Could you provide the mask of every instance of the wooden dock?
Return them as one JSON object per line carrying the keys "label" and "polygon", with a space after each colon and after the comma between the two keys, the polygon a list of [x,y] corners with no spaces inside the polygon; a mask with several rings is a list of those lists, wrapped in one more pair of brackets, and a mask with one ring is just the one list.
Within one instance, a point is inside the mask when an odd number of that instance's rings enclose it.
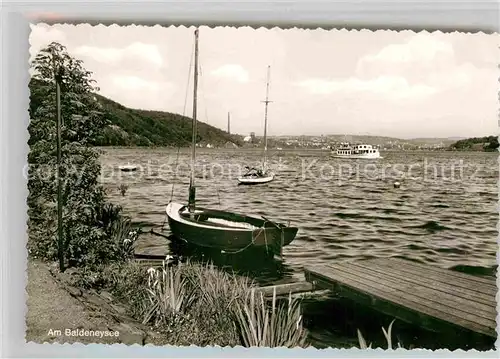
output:
{"label": "wooden dock", "polygon": [[316,288],[335,290],[341,295],[370,306],[379,311],[405,321],[433,330],[445,323],[496,338],[496,297],[497,290],[495,278],[478,277],[396,258],[382,258],[353,262],[304,267],[306,280],[312,282]]}

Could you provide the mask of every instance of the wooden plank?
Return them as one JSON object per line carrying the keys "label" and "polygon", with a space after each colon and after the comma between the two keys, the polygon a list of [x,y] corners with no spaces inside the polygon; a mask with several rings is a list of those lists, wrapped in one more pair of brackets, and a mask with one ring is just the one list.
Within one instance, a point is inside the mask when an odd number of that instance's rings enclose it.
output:
{"label": "wooden plank", "polygon": [[445,276],[453,276],[458,279],[470,280],[475,283],[482,283],[496,288],[496,279],[472,275],[460,272],[429,265],[414,261],[406,260],[396,257],[391,257],[387,258],[377,258],[369,260],[371,261],[382,261],[388,264],[393,263],[404,265],[409,265],[415,268],[419,268],[423,270],[436,272],[441,274]]}
{"label": "wooden plank", "polygon": [[[389,290],[380,288],[372,281],[368,281],[361,277],[350,274],[352,273],[339,272],[335,272],[331,269],[324,267],[314,272],[309,268],[310,273],[321,277],[328,282],[332,283],[334,286],[347,287],[353,290],[361,292],[370,296],[374,296],[383,300],[412,309],[415,309],[419,312],[435,317],[439,317],[440,313],[433,308],[424,305],[418,300],[399,295],[397,290],[391,289]],[[452,314],[450,316],[463,326],[468,326],[469,322],[456,315]]]}
{"label": "wooden plank", "polygon": [[404,260],[397,258],[378,258],[367,260],[373,263],[377,263],[382,265],[390,270],[390,268],[397,270],[406,270],[419,275],[423,275],[428,278],[444,283],[453,283],[458,287],[466,289],[473,289],[482,293],[489,295],[493,294],[495,297],[497,290],[495,279],[491,279],[474,276],[449,270],[410,261]]}
{"label": "wooden plank", "polygon": [[333,283],[329,280],[325,280],[319,277],[306,272],[306,276],[307,280],[314,280],[319,288],[329,288],[330,290],[334,290],[337,295],[350,299],[358,303],[368,307],[372,307],[379,312],[387,315],[395,319],[422,327],[431,332],[439,333],[443,329],[443,323],[449,330],[449,324],[431,316],[428,316],[416,310],[410,309],[403,306],[398,306],[391,302],[374,296],[338,283]]}
{"label": "wooden plank", "polygon": [[[383,260],[368,260],[363,262],[305,268],[307,280],[319,280],[319,286],[323,288],[346,288],[353,292],[359,292],[365,295],[391,304],[392,308],[385,311],[395,313],[398,307],[403,307],[410,311],[415,312],[474,331],[491,336],[496,338],[496,320],[495,299],[494,294],[489,301],[484,298],[485,293],[477,293],[469,288],[467,294],[484,299],[483,302],[462,297],[455,302],[452,294],[461,292],[464,287],[457,287],[455,291],[450,288],[451,282],[443,282],[447,284],[446,290],[440,291],[440,287],[435,288],[431,286],[440,284],[436,274],[444,270],[433,271],[425,266],[417,266],[410,280],[403,280],[397,276],[397,269],[410,265],[406,263],[402,264],[397,261],[392,261],[391,266],[384,269]],[[459,276],[462,280],[461,283],[470,284],[475,277],[457,272],[458,276],[451,276],[456,280]],[[426,274],[431,274],[434,278],[434,282],[429,283]],[[421,279],[418,284],[415,274],[420,273]],[[491,281],[485,282],[481,283],[491,287]],[[413,318],[418,320],[419,316],[414,314]],[[410,272],[404,267],[406,271],[403,277]],[[467,306],[467,300],[471,301],[471,305]],[[397,262],[398,268],[393,267]]]}
{"label": "wooden plank", "polygon": [[[456,308],[443,304],[441,298],[437,297],[431,297],[424,294],[419,294],[419,290],[413,286],[409,286],[408,284],[401,284],[396,282],[392,282],[377,276],[370,277],[364,272],[355,273],[352,269],[344,268],[332,268],[335,270],[340,270],[344,271],[344,275],[358,281],[361,281],[366,284],[374,284],[373,287],[379,288],[383,291],[394,293],[398,296],[420,304],[433,310],[440,315],[434,316],[441,319],[444,319],[451,315],[455,316],[459,316],[468,321],[473,325],[482,325],[486,326],[490,325],[494,326],[494,320],[489,320],[486,318],[482,318],[470,313],[456,310]],[[415,289],[412,294],[411,289]]]}
{"label": "wooden plank", "polygon": [[451,306],[455,306],[461,310],[475,314],[486,315],[486,318],[490,318],[491,315],[496,316],[496,304],[494,296],[490,296],[470,290],[466,290],[462,288],[458,288],[448,283],[440,283],[433,281],[426,281],[420,276],[418,277],[411,274],[404,273],[404,274],[386,270],[383,266],[372,263],[365,263],[365,261],[359,261],[361,262],[349,263],[344,264],[348,267],[350,266],[359,267],[377,274],[404,283],[411,283],[412,287],[412,292],[418,291],[426,294],[430,297],[439,297],[440,302],[446,303]]}
{"label": "wooden plank", "polygon": [[297,293],[310,292],[314,290],[314,286],[312,282],[303,281],[301,282],[289,283],[270,286],[256,288],[256,293],[261,293],[265,296],[273,296],[274,291],[276,291],[276,296],[288,295]]}
{"label": "wooden plank", "polygon": [[398,278],[390,277],[386,277],[379,272],[375,273],[372,269],[371,273],[365,270],[366,267],[360,267],[347,263],[339,265],[327,265],[331,269],[358,277],[384,290],[391,291],[396,291],[402,296],[406,296],[416,300],[424,305],[438,309],[446,315],[451,314],[457,314],[470,321],[480,325],[489,325],[488,321],[493,321],[496,316],[496,311],[493,307],[485,306],[479,310],[467,305],[467,300],[461,307],[459,302],[453,302],[453,296],[444,297],[443,294],[448,294],[438,290],[434,290],[410,283],[398,280]]}
{"label": "wooden plank", "polygon": [[[405,266],[400,265],[396,268],[391,267],[387,268],[390,265],[384,265],[382,262],[370,260],[369,266],[383,269],[387,275],[396,273],[400,274],[400,277],[410,281],[413,279],[417,280],[424,285],[434,288],[441,288],[443,291],[448,289],[453,292],[458,294],[460,297],[476,301],[483,304],[497,306],[494,300],[496,292],[490,291],[486,295],[481,288],[477,289],[472,288],[462,281],[458,284],[456,280],[450,281],[444,281],[439,278],[437,279],[433,276],[428,277],[424,271],[417,272]],[[421,278],[426,278],[424,283]]]}
{"label": "wooden plank", "polygon": [[160,261],[165,260],[167,255],[165,254],[160,254],[162,255],[157,254],[143,253],[134,253],[134,259],[139,260],[156,260]]}
{"label": "wooden plank", "polygon": [[392,288],[389,290],[381,288],[366,280],[359,276],[346,272],[340,273],[331,271],[330,273],[326,267],[314,273],[331,282],[334,277],[337,285],[341,287],[347,287],[355,291],[359,291],[371,296],[373,296],[377,299],[386,301],[395,305],[404,307],[444,321],[453,324],[478,332],[489,335],[494,335],[495,325],[493,321],[487,326],[473,322],[468,318],[462,318],[462,315],[458,315],[453,313],[443,313],[442,306],[437,305],[437,310],[435,303],[424,305],[421,300],[416,298],[412,298],[399,294],[398,291]]}
{"label": "wooden plank", "polygon": [[142,259],[138,259],[134,261],[140,266],[143,267],[147,267],[158,268],[162,267],[163,263],[163,261],[154,260]]}

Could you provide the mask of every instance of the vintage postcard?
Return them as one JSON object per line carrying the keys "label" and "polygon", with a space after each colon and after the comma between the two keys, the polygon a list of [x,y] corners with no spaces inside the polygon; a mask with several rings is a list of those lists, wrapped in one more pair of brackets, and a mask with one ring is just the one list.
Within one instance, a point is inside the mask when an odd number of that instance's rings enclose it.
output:
{"label": "vintage postcard", "polygon": [[496,35],[464,33],[279,29],[222,27],[101,26],[33,24],[30,40],[30,149],[27,168],[29,221],[26,342],[207,346],[493,350],[496,339],[496,278],[498,174],[498,52]]}

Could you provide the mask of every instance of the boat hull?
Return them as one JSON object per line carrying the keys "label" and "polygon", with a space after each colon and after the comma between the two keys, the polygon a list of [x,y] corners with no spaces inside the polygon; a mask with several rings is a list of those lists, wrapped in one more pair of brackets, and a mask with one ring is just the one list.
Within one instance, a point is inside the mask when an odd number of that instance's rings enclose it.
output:
{"label": "boat hull", "polygon": [[123,166],[119,166],[119,169],[124,172],[133,172],[137,170],[137,166],[127,165]]}
{"label": "boat hull", "polygon": [[263,177],[239,177],[238,180],[239,184],[244,185],[252,185],[268,183],[274,180],[274,174],[269,176]]}
{"label": "boat hull", "polygon": [[177,238],[198,246],[203,247],[220,249],[221,251],[237,253],[250,248],[261,248],[278,254],[281,247],[289,244],[294,240],[299,228],[283,226],[283,228],[277,228],[276,225],[263,219],[222,211],[203,209],[199,209],[195,212],[194,217],[206,216],[219,220],[230,222],[236,225],[241,224],[241,227],[233,227],[188,217],[185,213],[185,206],[177,203],[168,203],[166,210],[170,229],[173,235]]}
{"label": "boat hull", "polygon": [[381,154],[371,155],[344,155],[332,154],[332,157],[335,158],[354,159],[382,159],[383,157],[379,155]]}

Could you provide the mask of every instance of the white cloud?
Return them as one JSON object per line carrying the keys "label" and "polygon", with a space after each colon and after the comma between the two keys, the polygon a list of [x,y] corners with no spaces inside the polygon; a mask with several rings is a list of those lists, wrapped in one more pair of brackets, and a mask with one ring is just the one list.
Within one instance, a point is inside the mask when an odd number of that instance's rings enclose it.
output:
{"label": "white cloud", "polygon": [[125,59],[135,58],[143,61],[150,62],[151,64],[160,67],[163,63],[163,59],[156,45],[141,43],[143,42],[136,42],[124,48],[117,48],[109,47],[105,48],[92,46],[80,46],[73,50],[73,54],[77,55],[89,57],[99,62],[110,64],[115,64]]}
{"label": "white cloud", "polygon": [[329,80],[311,78],[298,84],[314,94],[327,94],[335,92],[352,93],[371,93],[380,95],[389,100],[416,99],[421,100],[430,98],[434,95],[453,89],[463,88],[475,83],[488,84],[488,75],[491,71],[478,68],[470,63],[457,64],[453,47],[451,42],[442,40],[437,36],[426,33],[420,33],[412,36],[402,43],[390,44],[373,53],[363,56],[358,62],[354,76]]}
{"label": "white cloud", "polygon": [[[365,133],[400,136],[479,136],[496,131],[498,102],[498,35],[452,33],[377,32],[278,30],[218,27],[214,29],[202,28],[201,54],[202,66],[206,71],[201,78],[199,99],[201,119],[221,128],[227,127],[227,111],[231,112],[233,132],[246,134],[251,131],[262,133],[263,104],[259,101],[265,96],[266,65],[272,65],[270,118],[268,130],[271,134],[334,133]],[[102,94],[128,107],[183,112],[188,95],[187,115],[191,112],[192,78],[187,79],[193,36],[192,28],[178,27],[143,27],[72,25],[33,25],[32,43],[37,49],[54,40],[67,45],[69,53],[83,60],[85,68],[92,71]]]}
{"label": "white cloud", "polygon": [[223,77],[235,80],[239,82],[248,82],[249,78],[248,72],[240,65],[234,64],[227,64],[222,66],[211,72],[212,75],[219,77]]}
{"label": "white cloud", "polygon": [[143,90],[145,89],[149,90],[158,91],[161,86],[159,83],[145,80],[139,77],[134,76],[120,75],[116,75],[111,77],[112,84],[115,86],[124,88],[128,90]]}
{"label": "white cloud", "polygon": [[454,53],[453,47],[450,42],[446,42],[439,39],[435,36],[428,33],[422,32],[411,37],[407,42],[399,44],[390,44],[380,50],[379,52],[365,56],[359,63],[364,64],[376,62],[380,62],[392,64],[397,63],[419,63],[419,64],[432,62],[439,58],[453,61]]}
{"label": "white cloud", "polygon": [[66,40],[66,36],[63,31],[56,27],[42,24],[37,25],[31,25],[31,31],[29,39],[30,45],[30,52],[32,56],[36,54],[40,50],[48,45],[52,42],[58,42],[64,44]]}
{"label": "white cloud", "polygon": [[177,88],[173,83],[165,81],[149,81],[141,77],[129,75],[110,75],[98,82],[101,87],[101,94],[111,98],[127,107],[136,108],[156,110],[160,110],[165,108],[165,104],[168,103],[172,96],[176,94]]}
{"label": "white cloud", "polygon": [[[378,51],[364,56],[358,62],[354,76],[332,80],[318,79],[309,79],[298,84],[310,92],[317,94],[328,94],[334,92],[355,93],[368,93],[377,94],[391,100],[414,99],[424,99],[437,93],[445,86],[452,86],[465,83],[469,80],[468,75],[458,71],[449,72],[450,66],[453,71],[454,53],[451,43],[443,41],[429,34],[420,33],[411,37],[405,42],[397,44],[389,44]],[[443,65],[448,65],[447,72],[443,71]]]}
{"label": "white cloud", "polygon": [[438,36],[423,32],[412,36],[403,43],[386,45],[378,52],[364,56],[357,62],[356,75],[361,78],[370,78],[376,76],[397,76],[405,78],[409,83],[419,83],[423,86],[433,87],[438,93],[452,88],[463,87],[474,81],[481,71],[470,63],[459,64],[451,41],[446,41]]}
{"label": "white cloud", "polygon": [[433,87],[421,84],[410,85],[405,78],[393,76],[381,76],[374,79],[368,80],[361,80],[357,78],[352,78],[336,80],[309,79],[298,83],[298,85],[305,88],[310,92],[314,94],[327,94],[335,92],[353,93],[356,92],[369,92],[386,96],[391,99],[420,98],[434,94],[436,91]]}

